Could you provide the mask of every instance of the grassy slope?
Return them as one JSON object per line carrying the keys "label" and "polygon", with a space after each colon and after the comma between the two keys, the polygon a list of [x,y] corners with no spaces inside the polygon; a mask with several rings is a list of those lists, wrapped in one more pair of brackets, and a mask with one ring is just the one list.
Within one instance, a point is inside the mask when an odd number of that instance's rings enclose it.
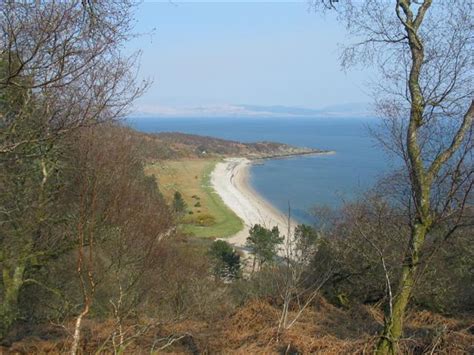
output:
{"label": "grassy slope", "polygon": [[[187,214],[183,219],[183,227],[185,231],[200,237],[227,237],[234,234],[242,229],[243,225],[241,220],[226,206],[211,186],[210,179],[210,175],[214,167],[218,160],[181,160],[160,162],[146,167],[146,173],[156,175],[161,190],[166,198],[171,201],[175,191],[180,191],[188,206],[188,211],[192,211],[192,214]],[[214,223],[205,226],[199,225],[199,219],[207,216],[212,216]],[[194,206],[199,202],[201,206]]]}

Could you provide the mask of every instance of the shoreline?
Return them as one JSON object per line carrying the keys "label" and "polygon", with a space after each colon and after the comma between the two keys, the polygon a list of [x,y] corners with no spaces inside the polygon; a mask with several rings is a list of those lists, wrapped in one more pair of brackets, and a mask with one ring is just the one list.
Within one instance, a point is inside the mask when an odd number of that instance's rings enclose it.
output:
{"label": "shoreline", "polygon": [[278,154],[265,156],[247,157],[250,161],[268,160],[287,159],[295,157],[318,155],[319,156],[332,155],[336,154],[336,151],[330,150],[326,151],[317,151],[299,152],[295,152],[284,154]]}
{"label": "shoreline", "polygon": [[[278,226],[281,235],[287,236],[288,232],[288,218],[269,202],[266,200],[252,188],[249,182],[249,167],[258,160],[250,160],[247,158],[228,158],[223,161],[217,163],[211,175],[211,183],[216,193],[220,196],[223,201],[238,217],[242,219],[244,226],[242,230],[227,238],[225,240],[237,247],[244,249],[249,230],[254,224],[259,224],[267,228]],[[292,230],[297,223],[292,220],[291,224]]]}

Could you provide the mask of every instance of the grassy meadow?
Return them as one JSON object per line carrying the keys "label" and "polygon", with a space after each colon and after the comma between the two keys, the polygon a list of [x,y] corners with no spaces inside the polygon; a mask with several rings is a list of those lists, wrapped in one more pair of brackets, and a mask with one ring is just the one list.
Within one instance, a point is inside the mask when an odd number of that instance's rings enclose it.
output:
{"label": "grassy meadow", "polygon": [[231,210],[227,207],[211,186],[210,176],[218,160],[214,159],[190,159],[186,160],[161,161],[145,167],[147,175],[154,175],[157,180],[161,190],[167,201],[171,203],[175,192],[179,191],[182,195],[187,205],[187,210],[185,215],[182,220],[182,226],[185,232],[190,233],[199,237],[227,237],[234,234],[243,228],[242,220]]}

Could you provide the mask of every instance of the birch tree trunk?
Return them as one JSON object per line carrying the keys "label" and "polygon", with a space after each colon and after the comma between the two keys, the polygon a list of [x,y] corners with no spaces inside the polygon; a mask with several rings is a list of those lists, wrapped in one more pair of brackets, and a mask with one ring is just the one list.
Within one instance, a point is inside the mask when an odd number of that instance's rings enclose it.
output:
{"label": "birch tree trunk", "polygon": [[[418,141],[419,132],[424,123],[424,112],[426,108],[426,101],[420,85],[420,77],[425,58],[425,49],[419,30],[425,15],[431,5],[431,0],[424,0],[415,16],[410,7],[410,0],[397,0],[396,12],[405,29],[411,54],[411,65],[408,80],[408,86],[411,102],[409,123],[407,130],[406,146],[408,158],[408,167],[415,210],[415,216],[410,236],[408,248],[403,265],[397,293],[394,300],[393,313],[385,321],[384,330],[376,350],[376,354],[393,354],[398,353],[398,343],[403,334],[403,326],[404,318],[410,297],[414,289],[421,252],[425,242],[427,234],[432,226],[435,213],[431,205],[431,191],[437,175],[443,166],[453,155],[461,144],[466,133],[472,125],[473,107],[472,100],[454,137],[450,146],[438,154],[429,165],[425,167],[422,154],[422,149]],[[402,19],[401,11],[405,15]]]}

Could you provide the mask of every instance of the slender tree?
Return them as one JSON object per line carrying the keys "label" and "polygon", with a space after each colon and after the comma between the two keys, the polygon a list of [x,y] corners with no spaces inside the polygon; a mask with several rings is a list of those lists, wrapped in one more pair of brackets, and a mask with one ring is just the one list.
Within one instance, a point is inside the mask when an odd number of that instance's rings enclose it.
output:
{"label": "slender tree", "polygon": [[423,260],[427,238],[435,238],[432,233],[441,224],[449,225],[443,236],[436,236],[439,245],[453,236],[455,231],[469,222],[466,217],[473,184],[472,153],[472,124],[474,112],[473,89],[473,6],[472,2],[460,0],[445,2],[434,2],[430,0],[385,0],[348,1],[313,1],[312,5],[319,9],[335,11],[339,19],[345,23],[350,34],[356,39],[354,44],[346,46],[341,57],[343,66],[347,67],[355,64],[372,65],[378,69],[379,76],[373,86],[377,112],[382,119],[381,130],[376,131],[376,136],[385,148],[402,159],[405,165],[402,174],[408,187],[397,202],[405,204],[411,233],[407,236],[406,249],[397,288],[386,316],[384,330],[377,348],[378,354],[397,353],[397,344],[403,333],[404,316],[420,272],[420,265]]}

